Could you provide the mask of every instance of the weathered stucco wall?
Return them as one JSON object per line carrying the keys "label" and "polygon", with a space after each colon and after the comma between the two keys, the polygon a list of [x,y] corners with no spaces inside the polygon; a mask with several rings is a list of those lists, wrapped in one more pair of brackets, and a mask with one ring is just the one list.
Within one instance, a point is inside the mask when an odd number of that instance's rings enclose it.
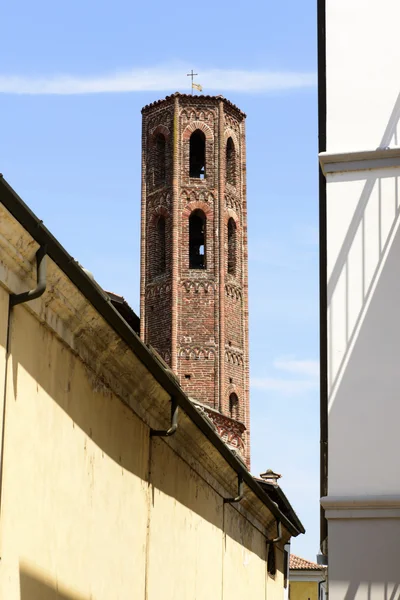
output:
{"label": "weathered stucco wall", "polygon": [[151,456],[150,491],[148,586],[149,598],[163,598],[167,600],[192,597],[205,600],[214,596],[222,587],[222,498],[209,486],[179,457],[172,451],[162,439],[154,439],[152,443]]}
{"label": "weathered stucco wall", "polygon": [[13,311],[10,349],[12,358],[8,380],[5,428],[3,493],[1,525],[1,598],[19,598],[19,566],[21,562],[36,568],[55,584],[59,579],[72,592],[78,591],[84,598],[144,597],[144,588],[147,494],[148,430],[137,417],[94,378],[79,360],[23,307],[16,307]]}
{"label": "weathered stucco wall", "polygon": [[224,589],[223,600],[239,597],[248,597],[251,589],[261,594],[261,590],[265,588],[267,575],[266,568],[266,546],[264,536],[253,527],[243,518],[238,518],[238,512],[230,505],[224,507],[225,512],[224,517]]}
{"label": "weathered stucco wall", "polygon": [[[5,376],[6,354],[7,333],[8,313],[8,305],[9,295],[0,285],[0,441],[2,437],[2,420],[4,396]],[[0,458],[1,456],[1,440],[0,442]]]}
{"label": "weathered stucco wall", "polygon": [[284,546],[281,542],[275,546],[275,558],[276,572],[274,576],[268,574],[267,579],[267,586],[266,595],[269,600],[281,600],[284,592]]}
{"label": "weathered stucco wall", "polygon": [[8,311],[8,306],[9,296],[7,292],[0,286],[0,384],[4,383],[5,361],[6,343],[7,333]]}
{"label": "weathered stucco wall", "polygon": [[[278,570],[274,580],[266,574],[266,538],[243,510],[224,504],[221,494],[174,451],[167,440],[150,437],[148,426],[102,382],[83,361],[24,305],[13,308],[11,323],[10,356],[7,384],[3,474],[0,525],[0,597],[9,600],[107,600],[114,599],[179,600],[226,599],[242,595],[256,599],[282,600],[283,596],[283,574]],[[0,286],[0,383],[4,367],[8,296]],[[277,567],[282,570],[281,550],[277,550]]]}
{"label": "weathered stucco wall", "polygon": [[0,285],[0,519],[1,517],[1,484],[2,462],[2,452],[3,450],[2,445],[4,420],[3,417],[4,411],[5,389],[6,359],[7,332],[8,330],[8,311],[9,295]]}

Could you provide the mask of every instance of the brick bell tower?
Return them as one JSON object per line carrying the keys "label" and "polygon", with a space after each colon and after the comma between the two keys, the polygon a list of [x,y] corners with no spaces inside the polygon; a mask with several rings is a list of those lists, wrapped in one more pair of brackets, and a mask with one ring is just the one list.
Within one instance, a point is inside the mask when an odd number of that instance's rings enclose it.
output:
{"label": "brick bell tower", "polygon": [[246,176],[245,147],[245,114],[222,96],[195,96],[176,93],[142,108],[141,286],[141,337],[154,348],[176,374],[182,387],[199,409],[207,414],[228,446],[239,454],[248,466],[250,462],[249,425],[248,310]]}

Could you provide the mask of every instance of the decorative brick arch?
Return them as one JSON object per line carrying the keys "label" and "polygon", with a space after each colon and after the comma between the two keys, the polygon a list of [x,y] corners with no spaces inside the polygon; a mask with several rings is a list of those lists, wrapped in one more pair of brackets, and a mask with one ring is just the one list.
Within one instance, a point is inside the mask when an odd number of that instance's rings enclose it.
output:
{"label": "decorative brick arch", "polygon": [[[149,130],[148,145],[148,161],[146,166],[147,172],[147,184],[151,190],[152,189],[163,187],[168,184],[171,177],[171,168],[167,168],[170,162],[169,156],[171,152],[171,141],[170,130],[163,124],[157,124],[153,129]],[[164,139],[164,147],[161,162],[160,160],[160,156],[157,151],[157,139],[160,134]]]}
{"label": "decorative brick arch", "polygon": [[230,398],[232,394],[235,394],[238,399],[239,406],[240,404],[240,395],[239,397],[240,392],[239,387],[234,384],[229,384],[227,387],[225,395],[225,409],[228,411],[230,407]]}
{"label": "decorative brick arch", "polygon": [[156,222],[158,218],[159,217],[163,215],[167,222],[170,216],[170,212],[163,206],[159,205],[155,207],[150,216],[148,224],[151,226],[155,225]]}
{"label": "decorative brick arch", "polygon": [[227,159],[225,162],[225,178],[228,190],[230,188],[235,190],[240,182],[239,172],[240,154],[239,140],[236,134],[232,129],[229,128],[224,131],[224,151],[225,157],[227,156],[228,144],[229,140],[231,140],[231,146],[233,146],[231,160],[229,164]]}
{"label": "decorative brick arch", "polygon": [[169,140],[170,136],[170,132],[168,128],[164,125],[163,124],[159,124],[150,131],[150,138],[151,144],[153,144],[157,135],[158,134],[162,134],[165,138],[167,143]]}
{"label": "decorative brick arch", "polygon": [[240,215],[242,210],[241,202],[240,199],[237,194],[236,194],[229,192],[225,194],[225,204],[226,210],[232,209],[235,214]]}
{"label": "decorative brick arch", "polygon": [[[181,146],[182,166],[182,175],[184,183],[192,185],[194,180],[199,185],[212,187],[214,183],[215,173],[214,139],[213,129],[205,122],[196,119],[188,123],[182,130],[182,142]],[[197,179],[190,178],[190,141],[192,134],[196,131],[201,131],[205,137],[205,179]]]}
{"label": "decorative brick arch", "polygon": [[237,284],[233,283],[231,281],[225,284],[226,295],[229,297],[238,301],[242,301],[242,292],[241,288]]}
{"label": "decorative brick arch", "polygon": [[182,358],[187,359],[189,356],[188,349],[184,348],[180,348],[178,356],[178,358]]}
{"label": "decorative brick arch", "polygon": [[182,135],[182,139],[185,141],[189,140],[193,132],[197,130],[201,130],[205,136],[207,141],[212,141],[214,137],[213,133],[211,129],[207,124],[202,121],[197,120],[187,125]]}
{"label": "decorative brick arch", "polygon": [[205,215],[207,219],[212,219],[212,211],[210,206],[207,202],[200,200],[191,200],[186,205],[183,211],[182,215],[188,219],[194,210],[200,209]]}
{"label": "decorative brick arch", "polygon": [[235,222],[237,230],[240,231],[241,229],[240,220],[238,214],[231,208],[226,208],[225,212],[224,217],[225,226],[227,226],[229,219],[232,218]]}
{"label": "decorative brick arch", "polygon": [[[235,224],[236,230],[235,237],[236,235],[236,248],[234,262],[235,260],[235,265],[234,269],[235,273],[231,273],[229,270],[229,248],[227,249],[226,258],[226,268],[228,273],[228,277],[232,277],[236,278],[241,269],[242,261],[241,251],[242,229],[240,224],[240,220],[236,212],[233,209],[229,208],[225,210],[224,218],[224,222],[226,231],[228,230],[228,224],[230,219],[232,218]],[[226,232],[226,240],[229,246],[228,235]]]}
{"label": "decorative brick arch", "polygon": [[196,199],[188,201],[182,212],[181,226],[182,228],[182,264],[184,269],[189,269],[189,227],[190,217],[194,211],[199,210],[204,214],[206,222],[205,235],[205,256],[206,270],[212,270],[214,265],[213,240],[213,209],[206,201],[194,200]]}
{"label": "decorative brick arch", "polygon": [[235,149],[235,153],[239,156],[239,141],[237,137],[236,132],[231,129],[232,128],[226,128],[224,134],[225,145],[226,145],[227,140],[231,137],[233,141]]}
{"label": "decorative brick arch", "polygon": [[[240,399],[238,394],[238,390],[234,389],[230,389],[226,399],[228,411],[229,411],[231,418],[236,419],[234,420],[239,420],[240,408]],[[235,404],[236,404],[235,408],[231,403],[234,398],[236,400]],[[236,410],[232,411],[233,407]],[[231,413],[234,412],[234,414]]]}
{"label": "decorative brick arch", "polygon": [[212,348],[211,347],[208,351],[208,359],[214,361],[216,358],[216,351]]}
{"label": "decorative brick arch", "polygon": [[[165,206],[158,205],[150,212],[147,224],[147,231],[146,235],[147,241],[147,254],[149,262],[148,266],[149,272],[149,281],[153,281],[155,277],[161,276],[165,276],[170,265],[171,261],[167,247],[167,240],[170,235],[171,224],[170,213]],[[160,239],[157,232],[158,230],[158,220],[161,216],[164,220],[164,242],[162,242],[160,247]],[[160,258],[161,254],[159,254],[161,246],[163,249],[162,254],[165,258],[160,263]],[[162,263],[163,267],[160,266]]]}

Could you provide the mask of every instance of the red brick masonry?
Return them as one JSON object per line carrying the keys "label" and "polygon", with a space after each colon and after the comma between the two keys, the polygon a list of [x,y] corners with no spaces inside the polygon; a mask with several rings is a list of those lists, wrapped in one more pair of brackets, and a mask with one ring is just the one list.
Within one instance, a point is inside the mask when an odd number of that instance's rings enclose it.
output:
{"label": "red brick masonry", "polygon": [[[141,315],[141,337],[152,345],[176,373],[183,388],[191,398],[212,409],[210,416],[225,442],[242,453],[248,466],[250,462],[249,413],[247,227],[245,142],[245,114],[221,96],[192,96],[177,93],[143,108],[142,145]],[[193,219],[199,215],[204,241],[200,256],[201,267],[193,267],[190,248],[194,238]],[[195,164],[203,167],[200,175],[193,176]]]}

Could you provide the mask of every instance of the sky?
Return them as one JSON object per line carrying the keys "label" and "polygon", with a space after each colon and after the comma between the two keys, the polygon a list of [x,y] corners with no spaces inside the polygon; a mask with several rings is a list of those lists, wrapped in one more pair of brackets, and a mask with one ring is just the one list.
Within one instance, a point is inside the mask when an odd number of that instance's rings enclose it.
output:
{"label": "sky", "polygon": [[122,294],[139,313],[139,287],[141,107],[174,91],[190,92],[189,70],[193,68],[206,94],[222,94],[247,113],[247,196],[248,206],[252,473],[257,476],[269,467],[283,475],[279,482],[308,532],[292,541],[292,552],[315,561],[319,540],[318,248],[317,90],[316,85],[316,17],[314,0],[261,1],[207,0],[192,5],[184,1],[138,3],[126,0],[71,0],[67,2],[16,0],[2,6],[2,33],[0,39],[0,172],[61,243],[106,289]]}

